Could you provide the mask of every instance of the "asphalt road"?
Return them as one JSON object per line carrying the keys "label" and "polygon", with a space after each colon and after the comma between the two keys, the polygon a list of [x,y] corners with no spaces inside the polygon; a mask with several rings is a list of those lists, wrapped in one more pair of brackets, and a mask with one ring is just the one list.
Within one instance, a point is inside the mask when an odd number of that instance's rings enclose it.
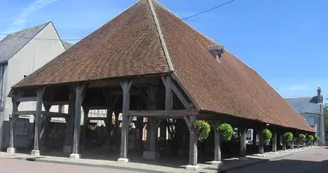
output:
{"label": "asphalt road", "polygon": [[49,163],[37,162],[21,160],[13,159],[0,159],[0,173],[88,173],[92,172],[97,173],[142,173],[138,171],[136,171],[117,169],[105,168],[95,167],[85,166],[71,165],[61,164]]}
{"label": "asphalt road", "polygon": [[296,153],[290,156],[285,157],[280,159],[251,166],[236,170],[228,171],[228,173],[328,173],[328,146],[327,149],[325,148],[314,149],[312,150]]}

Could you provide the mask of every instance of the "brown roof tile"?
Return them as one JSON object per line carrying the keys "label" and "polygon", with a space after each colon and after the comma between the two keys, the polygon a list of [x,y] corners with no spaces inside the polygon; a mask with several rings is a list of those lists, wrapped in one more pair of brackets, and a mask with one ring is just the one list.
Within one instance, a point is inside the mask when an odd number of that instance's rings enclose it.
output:
{"label": "brown roof tile", "polygon": [[[169,72],[169,61],[173,64],[174,72],[183,86],[201,110],[215,112],[258,121],[266,123],[308,131],[313,131],[306,121],[291,108],[280,95],[275,92],[255,71],[246,65],[228,51],[224,51],[221,64],[208,52],[208,46],[217,44],[189,26],[154,0],[150,0],[156,14],[152,14],[150,3],[146,0],[141,0],[126,11],[75,45],[70,49],[19,83],[15,87],[83,81],[125,76],[164,73]],[[166,46],[162,46],[159,32],[156,27],[155,17],[159,22]],[[170,56],[165,56],[164,51],[167,47]]]}
{"label": "brown roof tile", "polygon": [[42,85],[101,79],[125,76],[164,73],[169,71],[159,38],[157,30],[148,2],[144,0],[137,3],[127,10],[94,32],[79,42],[59,56],[14,86],[15,87],[37,85]]}
{"label": "brown roof tile", "polygon": [[266,123],[287,127],[292,127],[300,130],[313,131],[303,118],[299,115],[286,103],[282,97],[278,94],[254,71],[229,52],[225,50],[220,64],[209,52],[208,46],[217,44],[189,26],[158,3],[154,3],[157,15],[159,19],[165,40],[174,68],[176,74],[182,84],[193,98],[200,109],[203,110],[232,115],[239,117],[260,121]]}

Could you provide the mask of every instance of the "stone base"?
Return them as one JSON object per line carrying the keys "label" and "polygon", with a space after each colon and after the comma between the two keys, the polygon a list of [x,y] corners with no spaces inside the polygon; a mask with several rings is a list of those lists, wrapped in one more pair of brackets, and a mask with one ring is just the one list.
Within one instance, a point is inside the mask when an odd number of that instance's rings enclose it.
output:
{"label": "stone base", "polygon": [[143,157],[144,159],[155,160],[159,158],[159,153],[158,152],[150,151],[144,151],[143,153]]}
{"label": "stone base", "polygon": [[31,153],[32,156],[40,156],[40,151],[38,150],[32,150]]}
{"label": "stone base", "polygon": [[222,161],[211,161],[211,165],[216,166],[220,166],[218,165],[222,164]]}
{"label": "stone base", "polygon": [[63,148],[63,152],[67,154],[71,153],[72,151],[72,146],[65,145]]}
{"label": "stone base", "polygon": [[198,171],[199,170],[199,166],[197,165],[187,165],[186,168],[186,170],[191,171]]}
{"label": "stone base", "polygon": [[128,158],[120,158],[116,161],[125,163],[129,162]]}
{"label": "stone base", "polygon": [[7,148],[7,153],[10,154],[14,154],[16,151],[16,149],[14,148]]}
{"label": "stone base", "polygon": [[80,154],[73,153],[71,154],[70,155],[70,159],[80,159]]}

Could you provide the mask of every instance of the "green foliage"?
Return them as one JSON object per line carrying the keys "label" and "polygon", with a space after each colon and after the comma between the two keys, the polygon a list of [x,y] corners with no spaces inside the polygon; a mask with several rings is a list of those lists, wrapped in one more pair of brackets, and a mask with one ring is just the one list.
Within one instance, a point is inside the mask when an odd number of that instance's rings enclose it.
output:
{"label": "green foliage", "polygon": [[298,142],[301,143],[305,140],[306,136],[303,134],[299,134],[298,138]]}
{"label": "green foliage", "polygon": [[291,142],[293,139],[293,134],[290,132],[286,132],[284,135],[284,140],[287,142]]}
{"label": "green foliage", "polygon": [[226,123],[221,124],[220,126],[218,126],[216,130],[220,133],[221,139],[224,141],[230,141],[233,135],[233,129],[231,125]]}
{"label": "green foliage", "polygon": [[320,141],[319,140],[320,138],[319,137],[316,133],[314,136],[314,142]]}
{"label": "green foliage", "polygon": [[266,128],[266,129],[263,130],[264,140],[264,141],[268,141],[272,138],[272,134],[270,130]]}
{"label": "green foliage", "polygon": [[307,141],[308,145],[311,145],[313,143],[314,139],[313,135],[308,135],[307,137]]}
{"label": "green foliage", "polygon": [[202,140],[207,139],[211,130],[211,128],[208,122],[203,120],[196,120],[196,121],[192,123],[192,127],[196,129],[196,134],[197,132],[198,139]]}
{"label": "green foliage", "polygon": [[325,131],[328,131],[327,127],[328,129],[328,107],[327,103],[324,107],[324,123]]}

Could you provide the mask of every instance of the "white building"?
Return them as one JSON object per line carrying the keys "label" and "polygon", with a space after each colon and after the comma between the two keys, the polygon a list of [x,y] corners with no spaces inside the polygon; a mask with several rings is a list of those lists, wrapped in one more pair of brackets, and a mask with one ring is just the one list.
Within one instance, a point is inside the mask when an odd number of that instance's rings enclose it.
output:
{"label": "white building", "polygon": [[[1,133],[0,143],[2,150],[8,146],[9,122],[12,112],[12,102],[11,98],[7,97],[12,86],[44,65],[56,57],[70,47],[72,45],[61,40],[52,22],[47,22],[47,23],[17,32],[10,34],[0,41],[0,104],[1,117],[0,121]],[[23,147],[29,144],[30,136],[29,135],[33,133],[33,126],[29,126],[34,121],[32,116],[20,117],[15,126],[19,126],[16,131],[15,134],[16,145]],[[34,102],[28,102],[26,103],[21,103],[19,111],[28,110],[32,110],[36,107]],[[51,109],[59,109],[54,107]]]}

